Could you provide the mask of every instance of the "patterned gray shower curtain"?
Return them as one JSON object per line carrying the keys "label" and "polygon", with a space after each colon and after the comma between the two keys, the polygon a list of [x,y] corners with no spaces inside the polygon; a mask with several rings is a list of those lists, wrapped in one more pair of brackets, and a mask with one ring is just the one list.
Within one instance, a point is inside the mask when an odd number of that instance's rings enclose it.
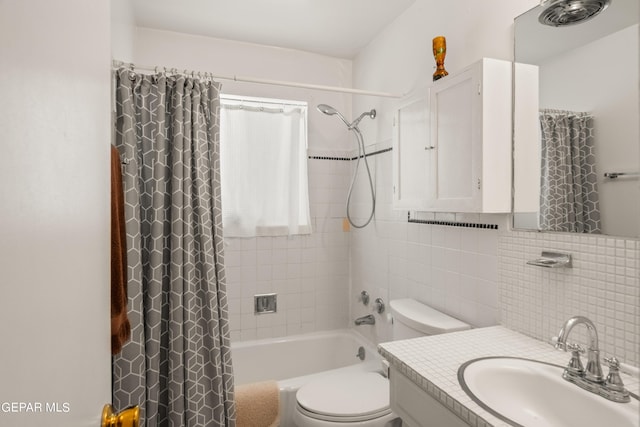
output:
{"label": "patterned gray shower curtain", "polygon": [[601,233],[601,227],[595,156],[594,150],[593,119],[590,114],[558,110],[541,110],[540,115],[541,131],[541,165],[540,226],[541,230],[587,233]]}
{"label": "patterned gray shower curtain", "polygon": [[219,84],[182,75],[142,75],[126,69],[116,71],[116,145],[123,160],[123,178],[127,237],[129,317],[132,327],[131,339],[113,361],[113,404],[121,409],[131,405],[140,405],[142,426],[153,427],[235,426],[235,411],[223,253],[219,166]]}

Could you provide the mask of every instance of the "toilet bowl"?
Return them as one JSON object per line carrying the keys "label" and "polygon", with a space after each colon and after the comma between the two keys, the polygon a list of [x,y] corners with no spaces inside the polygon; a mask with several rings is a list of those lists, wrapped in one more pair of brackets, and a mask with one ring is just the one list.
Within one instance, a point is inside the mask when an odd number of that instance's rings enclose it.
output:
{"label": "toilet bowl", "polygon": [[[377,372],[357,372],[355,373],[330,375],[310,382],[301,387],[296,394],[297,405],[293,416],[294,424],[298,427],[394,427],[400,425],[400,420],[390,409],[389,380]],[[470,328],[469,325],[412,299],[403,299],[390,301],[391,311],[394,319],[392,332],[394,340],[451,332]]]}
{"label": "toilet bowl", "polygon": [[307,384],[300,388],[296,394],[297,404],[293,419],[297,427],[326,427],[330,426],[387,427],[396,417],[392,412],[389,406],[389,381],[378,372],[359,372],[339,375],[330,375]]}

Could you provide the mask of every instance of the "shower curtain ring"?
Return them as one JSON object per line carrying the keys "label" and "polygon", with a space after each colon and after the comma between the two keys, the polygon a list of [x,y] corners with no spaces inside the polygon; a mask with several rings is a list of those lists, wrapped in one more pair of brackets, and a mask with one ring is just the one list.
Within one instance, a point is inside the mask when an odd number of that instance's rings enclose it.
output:
{"label": "shower curtain ring", "polygon": [[132,81],[134,81],[136,77],[134,64],[133,63],[129,63],[128,65],[129,69],[129,79]]}

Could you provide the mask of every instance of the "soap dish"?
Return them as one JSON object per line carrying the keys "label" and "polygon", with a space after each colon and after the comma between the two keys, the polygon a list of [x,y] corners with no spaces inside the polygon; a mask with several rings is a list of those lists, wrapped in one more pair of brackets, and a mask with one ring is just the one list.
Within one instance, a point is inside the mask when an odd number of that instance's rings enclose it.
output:
{"label": "soap dish", "polygon": [[572,268],[572,260],[570,254],[560,253],[547,251],[543,251],[540,258],[534,259],[536,260],[527,261],[527,264],[537,266],[548,268]]}

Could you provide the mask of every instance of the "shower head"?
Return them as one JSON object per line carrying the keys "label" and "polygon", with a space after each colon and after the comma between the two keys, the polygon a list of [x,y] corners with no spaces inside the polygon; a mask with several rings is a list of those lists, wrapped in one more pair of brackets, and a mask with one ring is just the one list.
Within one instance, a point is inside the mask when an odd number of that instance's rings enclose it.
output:
{"label": "shower head", "polygon": [[346,119],[339,111],[332,107],[328,105],[324,104],[319,104],[317,107],[318,111],[319,111],[327,115],[336,115],[344,122],[347,127],[351,127],[349,123]]}
{"label": "shower head", "polygon": [[584,22],[594,17],[603,11],[608,7],[610,0],[542,0],[541,5],[544,9],[538,19],[541,24],[557,27],[576,24]]}
{"label": "shower head", "polygon": [[324,104],[319,104],[317,107],[318,111],[328,115],[334,115],[338,113],[338,111],[334,108],[328,105]]}
{"label": "shower head", "polygon": [[351,123],[349,123],[343,115],[339,111],[332,107],[328,105],[324,104],[320,104],[317,106],[317,110],[327,115],[336,115],[344,122],[346,126],[350,129],[356,128],[359,122],[366,116],[368,116],[373,120],[376,116],[376,112],[375,108],[370,111],[362,113],[360,116]]}

